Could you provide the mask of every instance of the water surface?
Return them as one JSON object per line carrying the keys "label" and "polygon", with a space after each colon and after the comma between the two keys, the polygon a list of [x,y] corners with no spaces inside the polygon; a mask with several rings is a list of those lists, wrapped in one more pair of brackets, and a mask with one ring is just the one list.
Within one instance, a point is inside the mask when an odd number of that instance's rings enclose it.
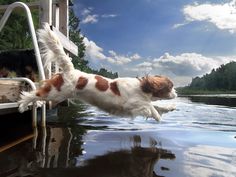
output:
{"label": "water surface", "polygon": [[147,120],[141,116],[135,119],[114,117],[100,111],[93,107],[86,105],[81,105],[66,107],[62,107],[48,115],[48,125],[46,129],[38,129],[37,137],[22,143],[1,153],[0,154],[0,177],[4,176],[11,177],[15,176],[54,177],[146,177],[156,177],[160,176],[175,177],[180,177],[219,176],[232,177],[236,176],[236,109],[234,104],[224,104],[218,100],[212,103],[213,96],[210,101],[203,97],[203,99],[195,97],[184,97],[158,103],[163,105],[170,104],[176,104],[177,110],[167,114],[163,115],[163,120],[159,123],[152,119]]}

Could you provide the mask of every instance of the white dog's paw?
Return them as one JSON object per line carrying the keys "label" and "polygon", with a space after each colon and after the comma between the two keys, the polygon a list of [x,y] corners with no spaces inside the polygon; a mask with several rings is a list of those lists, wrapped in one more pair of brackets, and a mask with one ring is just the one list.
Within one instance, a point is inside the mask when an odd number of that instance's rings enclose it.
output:
{"label": "white dog's paw", "polygon": [[172,104],[174,105],[171,105],[167,107],[168,111],[172,111],[176,110],[176,105]]}
{"label": "white dog's paw", "polygon": [[28,110],[29,108],[27,107],[29,106],[22,103],[20,103],[18,109],[19,112],[22,113]]}
{"label": "white dog's paw", "polygon": [[44,101],[36,101],[35,105],[36,103],[36,107],[42,107],[44,103]]}

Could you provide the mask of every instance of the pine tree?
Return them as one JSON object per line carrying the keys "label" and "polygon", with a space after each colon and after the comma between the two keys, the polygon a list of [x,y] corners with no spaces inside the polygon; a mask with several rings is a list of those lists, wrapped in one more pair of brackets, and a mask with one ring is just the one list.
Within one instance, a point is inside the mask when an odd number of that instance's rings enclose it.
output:
{"label": "pine tree", "polygon": [[[26,14],[22,12],[24,11],[22,10],[18,11],[13,11],[13,12],[10,16],[5,26],[1,32],[0,35],[0,50],[23,49],[33,48],[32,47],[32,41],[31,36],[29,32],[29,29]],[[39,14],[37,10],[32,10],[32,15],[35,27],[36,28],[38,28],[39,22]],[[8,5],[16,1],[14,0],[0,0],[0,4],[3,5]],[[31,2],[34,0],[21,0],[21,2]],[[1,14],[0,17],[1,18],[3,14]]]}

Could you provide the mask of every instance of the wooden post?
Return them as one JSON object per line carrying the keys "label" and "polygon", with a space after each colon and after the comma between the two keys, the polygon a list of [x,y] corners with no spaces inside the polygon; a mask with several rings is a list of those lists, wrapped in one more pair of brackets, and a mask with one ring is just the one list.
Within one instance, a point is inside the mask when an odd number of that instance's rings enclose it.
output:
{"label": "wooden post", "polygon": [[52,7],[52,24],[55,28],[59,29],[59,8],[58,4],[53,4]]}
{"label": "wooden post", "polygon": [[40,0],[40,23],[41,25],[46,22],[50,24],[51,26],[52,22],[52,0]]}
{"label": "wooden post", "polygon": [[[40,25],[42,28],[43,23],[48,23],[50,26],[52,23],[52,0],[40,0],[39,12],[40,14]],[[52,74],[51,71],[51,69],[47,70],[45,70],[45,72],[46,78],[50,78]]]}
{"label": "wooden post", "polygon": [[[57,29],[59,29],[59,7],[58,3],[54,3],[52,6],[52,25]],[[56,73],[59,72],[59,68],[58,65],[57,65],[54,63],[53,62],[52,66],[54,70],[52,72]]]}
{"label": "wooden post", "polygon": [[59,0],[59,31],[61,31],[67,38],[68,36],[68,18],[69,14],[68,16],[69,11],[68,10],[69,4],[68,0]]}

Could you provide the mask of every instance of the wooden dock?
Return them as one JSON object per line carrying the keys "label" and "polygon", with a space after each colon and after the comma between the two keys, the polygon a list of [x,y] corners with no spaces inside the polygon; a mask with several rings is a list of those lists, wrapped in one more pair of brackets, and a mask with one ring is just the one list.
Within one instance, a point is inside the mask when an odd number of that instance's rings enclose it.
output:
{"label": "wooden dock", "polygon": [[[0,21],[0,33],[7,21],[12,11],[16,9],[18,10],[21,8],[26,14],[31,35],[33,43],[35,60],[36,58],[36,63],[38,70],[39,82],[46,78],[50,78],[51,74],[51,69],[45,76],[41,58],[40,54],[33,22],[31,14],[30,9],[39,9],[39,20],[41,25],[45,22],[52,26],[53,31],[57,34],[67,52],[73,55],[78,55],[78,48],[73,42],[69,40],[69,26],[68,26],[69,5],[72,5],[70,0],[38,0],[38,2],[28,3],[15,2],[9,5],[0,5],[0,12],[5,12]],[[5,69],[0,65],[0,117],[1,123],[0,125],[5,128],[5,122],[10,120],[10,127],[9,132],[15,134],[15,135],[20,134],[17,130],[17,122],[11,122],[11,117],[10,115],[14,113],[20,115],[16,117],[26,116],[30,116],[32,121],[32,127],[30,126],[29,128],[35,128],[37,125],[37,107],[33,105],[29,115],[23,114],[19,114],[18,109],[18,102],[21,91],[26,91],[35,90],[37,83],[29,77],[25,76],[17,76],[13,78],[8,75],[4,75],[5,73],[1,76],[1,71]],[[3,146],[0,150],[1,151],[5,150],[10,147],[23,141],[30,139],[34,135],[30,134],[31,135],[24,135],[19,141],[15,141],[10,142],[8,146]],[[41,116],[42,114],[42,127],[46,127],[46,108],[43,104]],[[3,137],[7,137],[4,133],[5,131],[2,132]],[[18,61],[13,64],[19,66]],[[3,61],[0,57],[0,63]],[[54,63],[51,65],[56,67]],[[0,148],[1,146],[1,140],[0,142]],[[29,126],[28,124],[25,125]]]}
{"label": "wooden dock", "polygon": [[[35,62],[38,68],[37,73],[38,71],[39,81],[46,78],[50,78],[51,74],[51,70],[47,71],[45,76],[39,51],[33,23],[30,11],[30,9],[39,9],[39,20],[41,25],[46,22],[52,25],[52,29],[58,36],[67,52],[73,55],[78,55],[78,47],[68,38],[69,34],[68,19],[69,5],[72,5],[70,0],[60,0],[56,1],[50,0],[40,0],[37,2],[29,3],[23,4],[25,3],[16,2],[10,5],[0,5],[0,11],[5,12],[3,16],[0,20],[0,31],[2,30],[9,16],[14,9],[22,8],[27,15],[28,23],[29,25],[34,47],[34,54],[37,62]],[[0,56],[0,108],[0,115],[16,110],[18,106],[17,102],[21,91],[28,91],[30,90],[22,80],[18,81],[15,79],[10,78],[9,75],[4,76],[5,72],[1,72],[2,71],[6,71],[3,64],[2,66],[1,62],[6,62],[2,60]],[[9,77],[10,80],[1,80],[1,77]],[[18,63],[21,61],[14,61],[16,66],[21,67]],[[36,84],[29,80],[27,82],[31,84],[31,87]],[[22,66],[25,67],[20,69],[25,69],[27,66]],[[29,68],[33,66],[29,64]],[[32,79],[31,76],[27,78]],[[32,60],[36,60],[33,57],[32,59]],[[56,65],[52,63],[52,66]],[[27,77],[26,75],[21,77]],[[17,70],[19,69],[13,68]],[[36,88],[35,86],[32,87]],[[11,60],[11,58],[8,59]],[[57,68],[57,66],[54,67]]]}

